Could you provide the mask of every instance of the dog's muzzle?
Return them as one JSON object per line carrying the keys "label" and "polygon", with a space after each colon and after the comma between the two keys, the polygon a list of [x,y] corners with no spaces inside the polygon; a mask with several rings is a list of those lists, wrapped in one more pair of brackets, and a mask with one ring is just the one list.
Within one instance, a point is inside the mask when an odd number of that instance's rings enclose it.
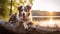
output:
{"label": "dog's muzzle", "polygon": [[23,13],[23,18],[25,18],[25,13]]}
{"label": "dog's muzzle", "polygon": [[25,13],[23,13],[23,16],[25,16]]}

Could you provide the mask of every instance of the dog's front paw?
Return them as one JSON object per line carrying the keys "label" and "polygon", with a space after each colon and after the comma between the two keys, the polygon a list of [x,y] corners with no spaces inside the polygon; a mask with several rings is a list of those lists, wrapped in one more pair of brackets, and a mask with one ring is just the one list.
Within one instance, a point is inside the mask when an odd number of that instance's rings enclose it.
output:
{"label": "dog's front paw", "polygon": [[33,22],[29,22],[28,25],[33,25]]}
{"label": "dog's front paw", "polygon": [[36,27],[37,26],[32,23],[34,22],[29,22],[28,24],[29,28],[35,29]]}

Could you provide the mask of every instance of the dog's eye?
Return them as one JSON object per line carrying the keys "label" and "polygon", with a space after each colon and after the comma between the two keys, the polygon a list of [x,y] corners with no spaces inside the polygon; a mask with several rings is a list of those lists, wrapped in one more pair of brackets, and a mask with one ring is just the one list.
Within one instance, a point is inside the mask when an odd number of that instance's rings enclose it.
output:
{"label": "dog's eye", "polygon": [[24,9],[20,9],[20,12],[24,11],[22,10]]}

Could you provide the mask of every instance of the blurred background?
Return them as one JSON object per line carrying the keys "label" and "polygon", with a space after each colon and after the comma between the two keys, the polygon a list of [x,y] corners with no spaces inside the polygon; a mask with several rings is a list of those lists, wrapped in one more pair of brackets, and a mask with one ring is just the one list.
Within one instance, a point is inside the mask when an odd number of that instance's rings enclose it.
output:
{"label": "blurred background", "polygon": [[[60,0],[0,0],[0,19],[2,19],[6,21],[8,21],[10,16],[15,13],[18,12],[17,8],[19,7],[17,6],[24,5],[26,3],[30,3],[32,6],[31,12],[34,23],[36,20],[36,22],[42,20],[46,19],[44,20],[50,19],[51,16],[54,16],[51,18],[56,19],[60,19],[60,3],[59,5],[60,1],[59,3]],[[51,15],[51,13],[52,13],[52,14]]]}

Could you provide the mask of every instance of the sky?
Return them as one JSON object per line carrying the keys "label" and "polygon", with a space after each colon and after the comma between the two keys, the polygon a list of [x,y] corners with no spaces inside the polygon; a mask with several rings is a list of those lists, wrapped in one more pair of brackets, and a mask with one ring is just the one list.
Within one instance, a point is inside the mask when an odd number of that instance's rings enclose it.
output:
{"label": "sky", "polygon": [[60,0],[34,0],[33,3],[32,10],[41,10],[52,11],[60,11]]}

